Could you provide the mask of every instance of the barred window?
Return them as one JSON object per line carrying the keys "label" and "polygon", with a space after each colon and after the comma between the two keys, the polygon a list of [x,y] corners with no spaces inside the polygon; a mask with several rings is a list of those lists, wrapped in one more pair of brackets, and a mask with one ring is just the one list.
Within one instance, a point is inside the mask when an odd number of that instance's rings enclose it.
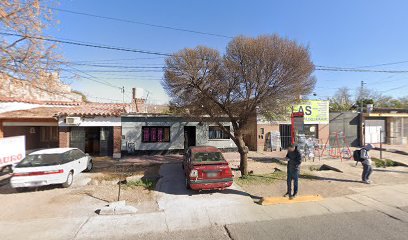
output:
{"label": "barred window", "polygon": [[146,127],[142,127],[142,142],[170,142],[170,127],[164,127],[148,126],[144,126]]}

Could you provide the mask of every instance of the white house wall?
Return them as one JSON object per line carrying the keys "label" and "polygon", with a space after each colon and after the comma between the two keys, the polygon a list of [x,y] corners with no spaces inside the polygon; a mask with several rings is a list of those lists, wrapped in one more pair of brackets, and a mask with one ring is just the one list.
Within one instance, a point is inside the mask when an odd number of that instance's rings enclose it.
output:
{"label": "white house wall", "polygon": [[[127,118],[125,116],[122,120],[122,151],[133,152],[133,148],[135,151],[170,150],[177,150],[184,149],[184,126],[196,126],[196,145],[199,146],[205,145],[214,146],[218,148],[231,149],[236,148],[235,143],[230,139],[218,139],[214,140],[208,138],[208,132],[209,126],[216,126],[216,124],[193,122],[179,121],[173,118],[158,118],[150,117],[146,118],[140,117],[131,117]],[[142,142],[142,126],[165,126],[170,127],[170,142],[146,143]],[[232,127],[229,122],[224,122],[223,125]]]}
{"label": "white house wall", "polygon": [[58,125],[61,127],[75,127],[73,126],[82,127],[102,127],[117,126],[121,126],[121,118],[119,117],[102,117],[99,116],[95,117],[81,117],[81,120],[79,124],[74,125],[65,123],[65,117],[61,117],[58,121]]}

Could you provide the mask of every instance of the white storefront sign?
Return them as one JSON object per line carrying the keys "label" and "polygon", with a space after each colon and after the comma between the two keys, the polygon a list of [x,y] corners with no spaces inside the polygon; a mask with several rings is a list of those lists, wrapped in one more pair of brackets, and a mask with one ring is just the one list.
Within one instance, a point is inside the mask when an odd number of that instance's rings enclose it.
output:
{"label": "white storefront sign", "polygon": [[11,137],[1,138],[0,141],[0,168],[5,166],[14,164],[19,162],[23,159],[25,158],[25,136],[17,136],[15,137]]}

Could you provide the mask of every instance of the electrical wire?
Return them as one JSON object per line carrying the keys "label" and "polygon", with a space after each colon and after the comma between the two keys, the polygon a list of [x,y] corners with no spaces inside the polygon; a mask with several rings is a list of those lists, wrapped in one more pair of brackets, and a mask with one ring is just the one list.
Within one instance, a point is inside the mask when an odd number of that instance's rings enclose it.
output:
{"label": "electrical wire", "polygon": [[364,69],[350,68],[332,67],[322,66],[316,65],[315,68],[316,66],[315,70],[320,71],[334,71],[353,72],[365,72],[382,73],[408,73],[408,70],[380,70]]}
{"label": "electrical wire", "polygon": [[220,34],[201,31],[182,28],[162,25],[154,24],[143,22],[126,19],[112,17],[104,16],[93,14],[81,12],[52,7],[48,7],[48,8],[56,11],[79,15],[91,17],[102,19],[110,20],[120,22],[135,24],[152,27],[165,29],[184,32],[197,34],[211,36],[230,39],[234,37],[230,36]]}
{"label": "electrical wire", "polygon": [[90,47],[95,48],[112,50],[129,52],[147,54],[154,55],[167,56],[171,56],[173,55],[167,53],[157,52],[152,51],[135,49],[120,47],[105,45],[90,43],[85,43],[77,41],[71,41],[54,38],[54,39],[49,38],[45,37],[35,36],[29,36],[20,34],[4,32],[0,32],[1,35],[11,36],[24,37],[32,39],[41,40],[51,42],[66,44],[81,46],[86,47]]}

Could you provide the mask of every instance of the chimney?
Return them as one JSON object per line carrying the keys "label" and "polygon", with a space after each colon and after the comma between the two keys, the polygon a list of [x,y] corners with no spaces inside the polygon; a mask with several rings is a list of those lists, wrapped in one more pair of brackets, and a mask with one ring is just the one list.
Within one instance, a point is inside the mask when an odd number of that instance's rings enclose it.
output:
{"label": "chimney", "polygon": [[132,100],[135,100],[136,98],[136,88],[132,88]]}
{"label": "chimney", "polygon": [[132,105],[134,105],[135,109],[134,107],[135,112],[140,112],[141,109],[143,109],[143,105],[145,104],[145,99],[143,99],[143,96],[140,96],[138,99],[136,88],[132,88]]}

